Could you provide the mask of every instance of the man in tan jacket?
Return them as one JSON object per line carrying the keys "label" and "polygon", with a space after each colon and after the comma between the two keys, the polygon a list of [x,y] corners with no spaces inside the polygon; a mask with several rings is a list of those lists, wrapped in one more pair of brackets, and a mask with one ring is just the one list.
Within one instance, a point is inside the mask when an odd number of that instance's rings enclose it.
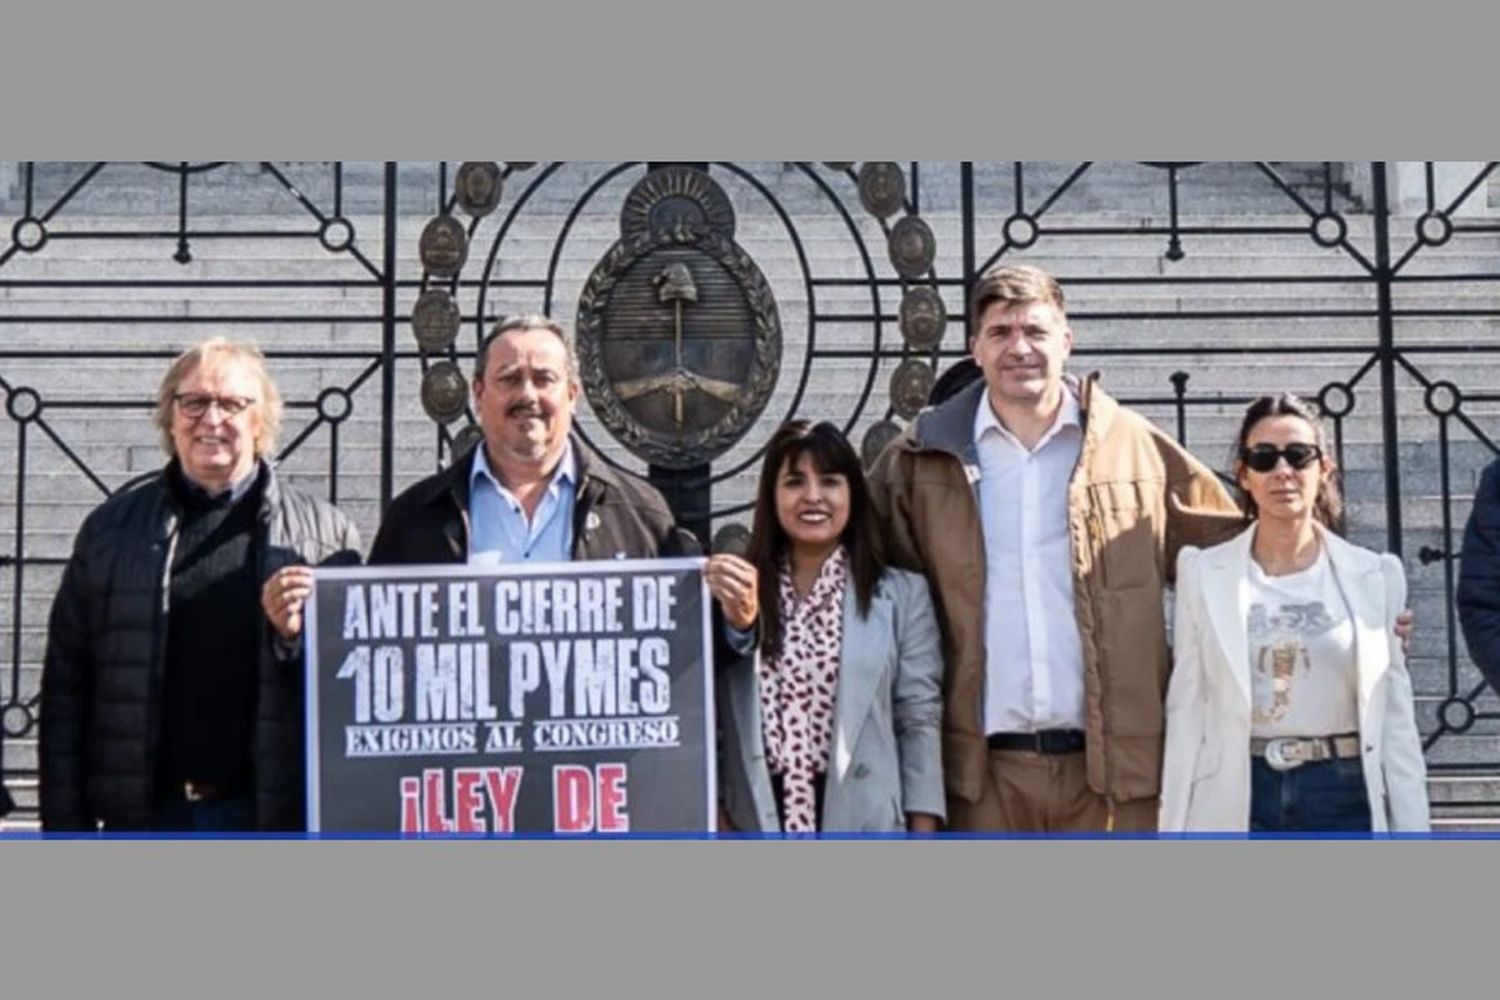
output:
{"label": "man in tan jacket", "polygon": [[984,377],[923,414],[881,457],[869,478],[892,562],[928,576],[943,627],[945,663],[944,765],[952,829],[991,831],[1155,830],[1164,728],[1163,702],[1170,668],[1162,590],[1182,544],[1211,544],[1242,528],[1244,521],[1217,477],[1166,434],[1104,393],[1092,378],[1080,381],[1062,373],[1073,344],[1061,289],[1052,277],[1035,267],[1007,266],[986,272],[975,289],[970,350]]}

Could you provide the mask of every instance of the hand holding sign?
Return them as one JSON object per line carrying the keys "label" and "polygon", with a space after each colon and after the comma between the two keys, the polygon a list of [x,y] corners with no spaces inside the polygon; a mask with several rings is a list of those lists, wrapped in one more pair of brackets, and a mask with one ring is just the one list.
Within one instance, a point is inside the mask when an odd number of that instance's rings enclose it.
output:
{"label": "hand holding sign", "polygon": [[729,623],[738,630],[747,631],[754,625],[758,617],[758,574],[755,566],[744,559],[729,553],[720,553],[709,558],[704,569],[704,577],[711,594],[720,604]]}
{"label": "hand holding sign", "polygon": [[288,566],[276,571],[265,582],[261,594],[262,607],[271,625],[282,638],[289,641],[299,638],[302,632],[304,606],[313,588],[313,570],[307,566]]}

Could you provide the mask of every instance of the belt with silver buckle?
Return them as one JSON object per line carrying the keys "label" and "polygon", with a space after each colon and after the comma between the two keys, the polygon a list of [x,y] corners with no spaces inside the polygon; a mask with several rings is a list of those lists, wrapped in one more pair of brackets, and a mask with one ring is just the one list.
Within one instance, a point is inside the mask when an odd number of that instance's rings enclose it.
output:
{"label": "belt with silver buckle", "polygon": [[1250,747],[1252,755],[1263,757],[1271,768],[1278,771],[1287,771],[1307,763],[1332,759],[1358,757],[1361,751],[1358,734],[1347,734],[1324,737],[1298,737],[1252,738]]}

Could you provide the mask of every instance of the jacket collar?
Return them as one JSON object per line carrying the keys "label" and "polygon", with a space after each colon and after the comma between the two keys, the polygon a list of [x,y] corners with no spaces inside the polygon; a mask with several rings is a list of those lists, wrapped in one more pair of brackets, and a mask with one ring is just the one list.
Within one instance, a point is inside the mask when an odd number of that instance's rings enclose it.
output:
{"label": "jacket collar", "polygon": [[952,453],[968,464],[977,460],[973,431],[978,408],[984,400],[987,383],[980,377],[940,405],[923,410],[918,416],[911,429],[911,445],[918,450],[939,450]]}
{"label": "jacket collar", "polygon": [[1350,608],[1355,631],[1355,649],[1359,671],[1359,698],[1360,718],[1364,721],[1373,689],[1390,665],[1390,632],[1397,609],[1385,608],[1385,583],[1379,557],[1372,552],[1353,545],[1329,531],[1320,529],[1335,577]]}
{"label": "jacket collar", "polygon": [[[442,532],[457,561],[466,561],[469,532],[468,520],[470,508],[475,452],[471,450],[453,458],[448,467],[427,481],[427,493],[421,500],[427,506],[444,507],[450,505],[457,508],[444,520]],[[619,476],[604,460],[574,433],[569,438],[576,486],[573,533],[575,552],[579,542],[586,515],[598,501],[612,491],[618,493],[622,487]],[[482,438],[475,448],[484,447]]]}
{"label": "jacket collar", "polygon": [[[181,475],[176,466],[177,459],[173,459],[158,472],[155,482],[159,483],[154,501],[156,513],[164,538],[174,537],[183,513],[183,504],[174,480]],[[280,505],[281,489],[274,462],[264,458],[258,461],[257,473],[250,481],[260,489],[256,516],[263,530],[268,530],[273,519],[273,513]],[[148,473],[133,482],[149,482],[152,474]]]}
{"label": "jacket collar", "polygon": [[[495,474],[483,449],[476,446],[467,453],[468,457],[459,461],[466,461],[469,467],[469,484],[471,497],[474,479],[481,478],[487,479],[499,489],[504,489],[503,485]],[[556,466],[550,483],[563,482],[576,485],[578,479],[574,441],[571,435],[566,443],[562,456]]]}
{"label": "jacket collar", "polygon": [[[977,463],[974,429],[979,406],[985,402],[986,382],[981,378],[975,380],[942,404],[923,410],[918,416],[910,431],[909,446],[912,450],[939,450],[953,454],[966,464]],[[1118,411],[1118,404],[1098,385],[1099,375],[1096,371],[1082,380],[1069,374],[1063,377],[1078,401],[1085,438],[1085,451],[1093,446],[1106,434]]]}
{"label": "jacket collar", "polygon": [[1070,375],[1063,376],[1072,385],[1079,400],[1084,430],[1086,448],[1091,449],[1108,433],[1120,409],[1119,404],[1100,386],[1100,373],[1096,371],[1080,380]]}
{"label": "jacket collar", "polygon": [[163,478],[166,498],[176,512],[180,513],[189,506],[199,507],[223,503],[236,504],[254,489],[270,490],[272,482],[271,464],[263,459],[257,459],[251,471],[227,490],[214,494],[188,477],[183,469],[179,458],[174,456],[163,469]]}
{"label": "jacket collar", "polygon": [[[466,513],[470,508],[471,484],[474,467],[475,451],[471,449],[453,458],[447,468],[429,480],[429,490],[423,498],[423,503],[432,504],[450,498]],[[592,483],[597,488],[618,488],[618,477],[597,454],[574,434],[570,439],[574,475],[580,493]],[[482,447],[482,440],[475,447]]]}
{"label": "jacket collar", "polygon": [[1250,675],[1247,617],[1249,602],[1249,572],[1250,548],[1255,532],[1253,524],[1229,541],[1205,551],[1203,558],[1202,597],[1212,631],[1228,664],[1247,707],[1253,704]]}
{"label": "jacket collar", "polygon": [[834,732],[829,765],[839,779],[843,779],[852,760],[852,751],[864,721],[871,709],[880,677],[885,664],[893,631],[889,620],[892,609],[881,593],[882,588],[879,584],[871,600],[868,617],[860,618],[852,577],[844,589],[840,665],[834,712]]}

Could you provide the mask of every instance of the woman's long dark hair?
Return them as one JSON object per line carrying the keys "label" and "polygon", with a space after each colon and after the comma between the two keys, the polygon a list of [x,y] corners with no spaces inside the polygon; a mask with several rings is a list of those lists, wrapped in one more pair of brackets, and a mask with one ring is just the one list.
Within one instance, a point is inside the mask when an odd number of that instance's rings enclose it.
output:
{"label": "woman's long dark hair", "polygon": [[[1292,416],[1305,420],[1313,430],[1316,443],[1325,460],[1332,461],[1329,445],[1319,414],[1314,407],[1295,395],[1283,393],[1278,395],[1264,395],[1254,400],[1247,409],[1235,441],[1231,461],[1239,503],[1247,521],[1253,521],[1258,515],[1257,505],[1249,492],[1239,485],[1244,465],[1242,457],[1251,430],[1263,419],[1280,416]],[[1335,468],[1330,476],[1322,477],[1320,467],[1320,487],[1314,506],[1314,518],[1326,528],[1342,536],[1344,527],[1342,495],[1338,483],[1339,470]]]}
{"label": "woman's long dark hair", "polygon": [[874,589],[884,569],[877,541],[866,484],[860,459],[841,431],[832,423],[794,420],[780,427],[769,443],[760,474],[750,543],[746,554],[758,571],[760,638],[765,655],[774,656],[779,650],[781,634],[779,583],[780,568],[790,549],[790,541],[776,514],[776,485],[782,469],[789,463],[793,468],[806,453],[819,473],[843,475],[848,481],[850,500],[849,519],[840,539],[848,554],[849,571],[860,616],[867,616]]}

